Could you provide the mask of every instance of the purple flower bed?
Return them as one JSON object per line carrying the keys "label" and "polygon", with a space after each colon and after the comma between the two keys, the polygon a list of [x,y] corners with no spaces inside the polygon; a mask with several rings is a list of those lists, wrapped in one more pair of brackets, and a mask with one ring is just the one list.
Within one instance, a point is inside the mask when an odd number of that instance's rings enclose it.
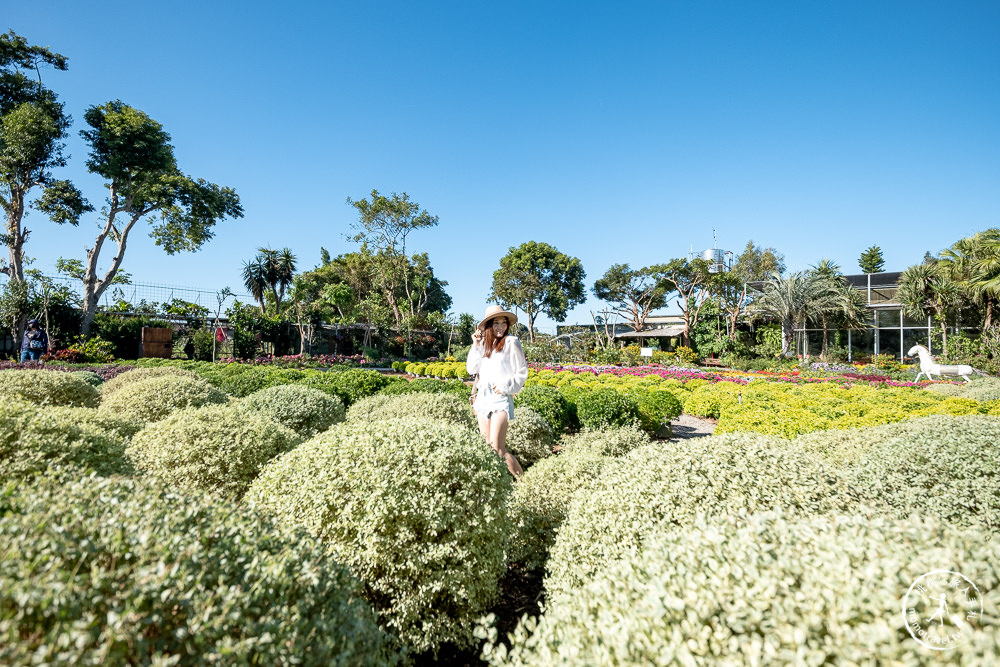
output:
{"label": "purple flower bed", "polygon": [[373,367],[385,366],[392,362],[389,358],[385,358],[374,361],[368,361],[362,354],[350,355],[288,355],[275,357],[271,355],[260,356],[251,360],[240,359],[228,357],[219,359],[219,363],[232,363],[248,365],[275,366],[286,368],[308,368],[328,366]]}
{"label": "purple flower bed", "polygon": [[105,381],[109,380],[127,371],[132,370],[135,366],[111,365],[93,365],[68,367],[49,363],[47,364],[40,364],[36,362],[28,362],[21,364],[15,361],[4,360],[0,362],[0,370],[14,369],[29,370],[40,370],[66,372],[89,371],[95,373]]}

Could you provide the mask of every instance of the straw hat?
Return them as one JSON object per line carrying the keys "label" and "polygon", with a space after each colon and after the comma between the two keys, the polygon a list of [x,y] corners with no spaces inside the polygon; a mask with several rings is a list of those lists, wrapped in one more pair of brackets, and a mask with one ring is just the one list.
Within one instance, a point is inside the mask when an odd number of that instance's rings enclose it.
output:
{"label": "straw hat", "polygon": [[488,320],[501,316],[505,316],[508,320],[508,325],[509,329],[513,329],[517,322],[517,318],[516,314],[505,310],[499,305],[492,305],[487,307],[483,318],[479,323],[477,327],[479,329],[483,329]]}

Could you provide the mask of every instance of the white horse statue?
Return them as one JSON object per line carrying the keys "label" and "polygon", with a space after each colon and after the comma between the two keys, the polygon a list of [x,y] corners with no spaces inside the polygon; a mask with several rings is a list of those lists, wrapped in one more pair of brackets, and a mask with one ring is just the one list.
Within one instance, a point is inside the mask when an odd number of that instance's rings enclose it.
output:
{"label": "white horse statue", "polygon": [[969,376],[975,371],[970,365],[943,365],[935,362],[928,349],[921,345],[915,345],[908,351],[907,355],[912,357],[915,354],[919,356],[920,362],[920,371],[914,381],[919,381],[920,376],[926,374],[928,380],[932,379],[930,375],[934,374],[938,375],[940,380],[943,376],[962,377],[967,383],[971,382]]}

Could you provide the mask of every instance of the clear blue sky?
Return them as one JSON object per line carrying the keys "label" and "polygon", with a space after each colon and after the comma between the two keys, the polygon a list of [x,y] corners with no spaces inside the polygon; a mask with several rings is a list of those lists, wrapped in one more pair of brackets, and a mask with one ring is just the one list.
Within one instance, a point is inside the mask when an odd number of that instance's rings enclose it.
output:
{"label": "clear blue sky", "polygon": [[[976,231],[1000,224],[1000,2],[323,2],[58,2],[5,4],[4,26],[69,57],[70,71],[43,73],[76,120],[69,146],[71,165],[59,174],[75,181],[94,204],[103,201],[102,183],[85,172],[86,150],[78,136],[84,109],[118,97],[160,121],[171,135],[183,171],[238,190],[247,217],[219,225],[215,239],[197,253],[166,256],[139,230],[122,267],[140,281],[207,287],[240,286],[241,264],[261,246],[292,248],[303,270],[316,265],[323,245],[334,255],[357,248],[343,238],[356,216],[344,200],[371,192],[405,192],[440,219],[439,227],[410,235],[413,251],[427,251],[458,312],[482,313],[494,271],[509,247],[530,240],[544,241],[583,261],[589,287],[614,262],[643,266],[711,247],[716,228],[720,248],[740,251],[749,240],[781,250],[791,271],[830,257],[851,274],[866,246],[881,245],[889,270],[900,270]],[[26,249],[42,270],[53,271],[57,257],[80,257],[96,231],[93,217],[75,228],[58,228],[36,213],[27,220],[34,233]],[[593,297],[566,320],[589,323]]]}

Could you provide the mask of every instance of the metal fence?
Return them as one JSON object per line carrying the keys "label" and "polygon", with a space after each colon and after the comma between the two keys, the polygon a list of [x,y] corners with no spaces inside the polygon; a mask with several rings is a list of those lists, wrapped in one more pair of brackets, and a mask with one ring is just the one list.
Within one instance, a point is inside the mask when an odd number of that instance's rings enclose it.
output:
{"label": "metal fence", "polygon": [[[207,308],[213,313],[218,307],[217,294],[219,290],[212,290],[194,287],[138,282],[133,282],[128,284],[114,285],[103,294],[100,303],[101,308],[111,308],[122,300],[138,306],[142,301],[148,304],[166,304],[177,298]],[[69,289],[82,300],[83,292],[80,280],[65,276],[44,276],[46,280]],[[223,305],[223,310],[232,303],[234,299],[246,303],[255,303],[253,298],[250,294],[234,292],[233,296],[228,298]],[[9,280],[5,275],[0,274],[0,288]]]}

